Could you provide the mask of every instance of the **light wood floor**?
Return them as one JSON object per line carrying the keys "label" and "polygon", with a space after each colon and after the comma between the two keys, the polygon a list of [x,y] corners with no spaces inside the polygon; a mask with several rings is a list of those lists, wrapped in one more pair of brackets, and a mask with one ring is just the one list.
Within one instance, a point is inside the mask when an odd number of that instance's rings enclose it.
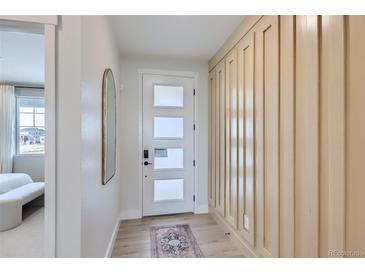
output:
{"label": "light wood floor", "polygon": [[234,257],[244,257],[242,252],[238,249],[236,245],[231,239],[229,235],[225,235],[225,231],[223,231],[209,214],[178,214],[180,215],[175,215],[151,217],[147,217],[137,220],[127,220],[121,222],[112,255],[112,257],[137,258],[145,258],[151,256],[150,247],[150,227],[164,225],[189,224],[194,235],[205,257],[209,258]]}

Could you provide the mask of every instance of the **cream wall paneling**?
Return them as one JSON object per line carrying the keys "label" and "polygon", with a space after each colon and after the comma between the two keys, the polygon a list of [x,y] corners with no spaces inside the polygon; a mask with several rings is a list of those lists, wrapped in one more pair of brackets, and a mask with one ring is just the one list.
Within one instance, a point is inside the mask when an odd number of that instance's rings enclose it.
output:
{"label": "cream wall paneling", "polygon": [[215,100],[216,102],[216,71],[214,70],[209,73],[209,87],[210,109],[210,134],[209,165],[209,174],[210,176],[208,186],[209,184],[208,194],[209,192],[209,205],[215,208],[216,204],[216,183],[215,185],[216,178],[215,174],[216,162],[216,148],[215,150],[216,142],[216,136],[215,132],[216,118],[215,120],[216,105]]}
{"label": "cream wall paneling", "polygon": [[321,16],[321,36],[320,59],[321,66],[320,77],[320,188],[320,236],[320,252],[319,256],[323,257],[327,257],[330,250],[345,250],[345,16]]}
{"label": "cream wall paneling", "polygon": [[257,22],[264,16],[261,15],[247,15],[249,16],[245,16],[242,22],[228,38],[222,46],[217,52],[211,59],[208,63],[209,68],[209,72],[210,71],[220,62],[224,61],[224,59],[230,52],[250,30],[252,30]]}
{"label": "cream wall paneling", "polygon": [[346,86],[346,187],[346,251],[358,251],[362,252],[362,257],[365,257],[365,220],[364,216],[365,200],[365,185],[364,181],[365,175],[365,148],[364,144],[365,136],[364,110],[365,94],[365,75],[364,71],[365,63],[365,38],[364,34],[365,22],[365,16],[349,16],[346,23],[347,39],[347,44],[346,61],[347,65]]}
{"label": "cream wall paneling", "polygon": [[221,215],[224,216],[225,214],[225,168],[226,170],[225,161],[225,98],[225,66],[224,62],[220,62],[216,68],[216,125],[216,165],[216,206]]}
{"label": "cream wall paneling", "polygon": [[238,52],[238,143],[238,165],[239,169],[238,174],[238,186],[239,190],[238,199],[238,229],[244,238],[250,245],[255,246],[255,188],[254,184],[255,178],[255,158],[254,153],[255,149],[254,134],[254,55],[254,32],[249,32],[241,41],[237,46]]}
{"label": "cream wall paneling", "polygon": [[296,119],[295,136],[295,257],[317,257],[319,248],[319,214],[318,210],[319,200],[319,70],[319,58],[318,47],[319,43],[318,30],[318,16],[296,16],[296,111],[295,115]]}
{"label": "cream wall paneling", "polygon": [[227,110],[226,121],[226,146],[226,160],[227,158],[226,167],[226,219],[233,227],[237,228],[237,209],[238,187],[238,129],[237,131],[238,121],[237,117],[238,113],[237,86],[237,51],[235,47],[227,57],[225,61],[226,79],[226,100],[227,104],[226,106]]}
{"label": "cream wall paneling", "polygon": [[295,42],[295,16],[280,16],[280,115],[280,190],[280,221],[279,252],[280,257],[294,257],[294,135],[295,117],[294,113],[295,109],[295,67],[295,52],[294,48]]}
{"label": "cream wall paneling", "polygon": [[[340,251],[336,256],[352,256],[340,253],[343,251],[361,252],[358,256],[365,257],[365,220],[361,209],[365,207],[365,184],[364,151],[365,127],[363,122],[364,112],[365,65],[363,29],[365,25],[365,16],[263,16],[243,23],[210,61],[210,74],[211,96],[212,120],[211,143],[212,168],[210,183],[211,211],[250,255],[268,257],[324,257],[335,256],[331,251]],[[225,91],[223,91],[221,73],[225,69]],[[225,199],[225,211],[221,206],[222,194]],[[225,127],[225,140],[221,133]],[[221,189],[225,183],[225,194]]]}
{"label": "cream wall paneling", "polygon": [[219,96],[220,90],[219,81],[218,77],[219,75],[217,70],[215,70],[215,78],[214,101],[214,133],[213,133],[215,136],[214,141],[215,139],[214,145],[215,157],[214,164],[215,162],[214,169],[214,182],[213,182],[215,190],[215,207],[219,209],[220,188],[219,190],[220,174],[220,139],[220,131],[219,133],[220,125],[220,100]]}
{"label": "cream wall paneling", "polygon": [[257,207],[257,243],[260,253],[269,257],[278,257],[279,219],[279,77],[279,53],[278,16],[265,16],[257,25],[255,30],[256,34],[256,87],[255,92],[256,122],[255,126],[256,132],[256,184],[257,188],[256,195],[257,199],[256,203]]}
{"label": "cream wall paneling", "polygon": [[[225,164],[224,162],[225,168],[225,204],[226,202],[225,211],[225,216],[227,219],[231,212],[231,206],[230,201],[231,193],[230,188],[231,190],[231,91],[226,84],[225,92]],[[230,68],[227,68],[226,61],[225,59],[221,61],[225,67],[225,77],[226,83],[230,78]],[[233,222],[227,222],[231,224]]]}

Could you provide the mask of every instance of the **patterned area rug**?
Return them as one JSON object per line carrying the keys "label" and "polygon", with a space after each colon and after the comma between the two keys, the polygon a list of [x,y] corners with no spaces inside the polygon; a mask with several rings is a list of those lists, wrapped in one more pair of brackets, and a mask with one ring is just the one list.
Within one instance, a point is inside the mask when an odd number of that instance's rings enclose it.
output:
{"label": "patterned area rug", "polygon": [[202,252],[188,224],[178,224],[180,225],[151,227],[150,229],[151,237],[151,256],[155,258],[195,258],[204,257]]}

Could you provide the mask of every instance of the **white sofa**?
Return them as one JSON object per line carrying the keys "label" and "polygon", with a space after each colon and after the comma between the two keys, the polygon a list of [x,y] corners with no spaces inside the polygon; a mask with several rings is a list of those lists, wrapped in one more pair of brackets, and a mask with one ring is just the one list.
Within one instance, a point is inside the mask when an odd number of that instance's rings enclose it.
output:
{"label": "white sofa", "polygon": [[21,224],[22,220],[22,206],[40,196],[44,193],[44,182],[34,182],[29,175],[20,173],[5,173],[0,175],[0,231],[3,231],[11,229]]}

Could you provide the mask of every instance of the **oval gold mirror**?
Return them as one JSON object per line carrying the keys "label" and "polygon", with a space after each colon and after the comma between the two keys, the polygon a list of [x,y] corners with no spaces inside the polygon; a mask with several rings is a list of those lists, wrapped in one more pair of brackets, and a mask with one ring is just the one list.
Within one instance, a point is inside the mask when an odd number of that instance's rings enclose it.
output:
{"label": "oval gold mirror", "polygon": [[110,181],[115,174],[116,168],[116,95],[115,84],[113,74],[111,69],[106,69],[103,74],[102,89],[102,184],[104,185]]}

